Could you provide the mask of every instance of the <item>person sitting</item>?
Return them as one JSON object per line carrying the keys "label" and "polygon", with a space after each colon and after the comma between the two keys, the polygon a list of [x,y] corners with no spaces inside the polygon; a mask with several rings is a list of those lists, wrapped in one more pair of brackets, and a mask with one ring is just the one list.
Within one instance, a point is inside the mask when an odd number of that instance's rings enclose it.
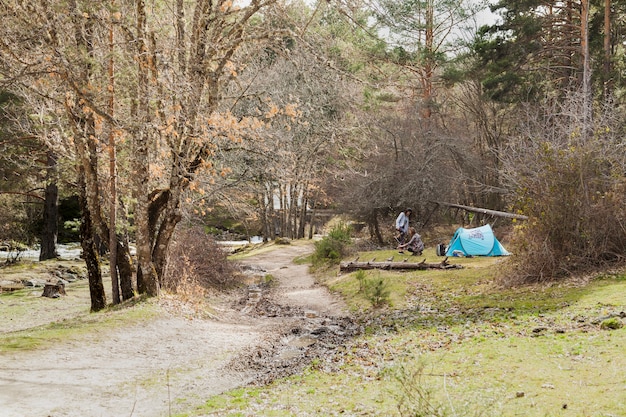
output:
{"label": "person sitting", "polygon": [[404,249],[406,249],[414,255],[421,255],[424,249],[424,245],[420,235],[416,231],[414,227],[409,227],[409,234],[410,238],[408,242],[398,245],[399,253],[404,253]]}

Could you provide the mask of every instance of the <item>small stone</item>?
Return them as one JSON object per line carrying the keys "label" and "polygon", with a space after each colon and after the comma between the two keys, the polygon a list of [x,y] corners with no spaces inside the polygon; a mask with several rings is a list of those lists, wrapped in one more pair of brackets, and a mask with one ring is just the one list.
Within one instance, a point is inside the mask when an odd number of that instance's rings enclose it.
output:
{"label": "small stone", "polygon": [[305,313],[305,317],[308,318],[315,318],[319,317],[319,313],[313,310],[307,310]]}
{"label": "small stone", "polygon": [[519,391],[517,392],[516,393],[516,398],[521,398],[525,396],[525,393],[520,391]]}

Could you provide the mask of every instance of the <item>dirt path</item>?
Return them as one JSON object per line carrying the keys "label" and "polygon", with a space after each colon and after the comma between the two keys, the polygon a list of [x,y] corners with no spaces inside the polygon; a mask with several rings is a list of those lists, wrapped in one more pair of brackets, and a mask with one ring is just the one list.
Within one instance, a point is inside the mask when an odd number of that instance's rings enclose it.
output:
{"label": "dirt path", "polygon": [[284,362],[288,360],[292,371],[315,355],[315,341],[345,333],[346,311],[344,306],[323,287],[316,285],[306,266],[292,263],[292,259],[311,250],[310,246],[290,245],[282,246],[249,259],[245,263],[275,277],[278,285],[263,290],[252,299],[223,310],[217,320],[189,319],[165,312],[158,319],[129,328],[111,330],[80,342],[65,342],[48,349],[0,356],[0,416],[5,417],[100,417],[121,416],[148,417],[167,416],[178,410],[190,409],[212,395],[253,382],[264,382],[280,375],[272,369],[284,369]]}

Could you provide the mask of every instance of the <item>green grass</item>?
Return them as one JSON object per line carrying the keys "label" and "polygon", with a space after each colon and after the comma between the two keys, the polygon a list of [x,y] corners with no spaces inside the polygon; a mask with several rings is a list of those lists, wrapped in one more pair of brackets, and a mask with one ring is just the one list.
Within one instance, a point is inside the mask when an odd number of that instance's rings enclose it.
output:
{"label": "green grass", "polygon": [[[0,334],[0,355],[12,352],[19,352],[47,347],[57,342],[101,334],[106,329],[138,323],[159,314],[156,305],[152,300],[145,301],[140,299],[107,309],[98,313],[90,313],[89,289],[87,279],[69,284],[66,288],[67,295],[57,299],[41,297],[42,288],[25,289],[8,293],[0,294],[0,315],[4,321],[4,326]],[[24,316],[33,321],[20,323],[15,330],[11,327],[13,322]]]}
{"label": "green grass", "polygon": [[136,306],[129,309],[92,314],[87,311],[80,315],[48,324],[23,330],[0,334],[0,355],[15,351],[19,352],[48,347],[55,343],[70,340],[75,340],[85,336],[93,339],[93,335],[97,335],[108,329],[139,323],[158,314],[154,306],[148,303]]}
{"label": "green grass", "polygon": [[[392,306],[375,311],[359,289],[355,273],[337,274],[336,268],[320,277],[320,281],[342,294],[352,311],[377,316],[378,320],[370,323],[367,333],[347,346],[347,352],[335,359],[341,366],[330,372],[322,357],[304,374],[277,381],[269,386],[241,389],[208,399],[205,405],[184,415],[195,416],[325,416],[331,415],[414,416],[550,417],[555,416],[582,417],[626,416],[626,354],[626,328],[607,330],[601,328],[599,320],[626,310],[626,277],[622,274],[605,275],[592,280],[586,285],[557,284],[509,289],[501,288],[494,279],[498,266],[506,258],[450,258],[449,262],[465,266],[459,270],[434,270],[394,273],[386,271],[367,271],[368,276],[383,277],[391,290]],[[360,253],[360,260],[403,258],[394,251]],[[421,260],[440,262],[432,250],[427,250]]]}

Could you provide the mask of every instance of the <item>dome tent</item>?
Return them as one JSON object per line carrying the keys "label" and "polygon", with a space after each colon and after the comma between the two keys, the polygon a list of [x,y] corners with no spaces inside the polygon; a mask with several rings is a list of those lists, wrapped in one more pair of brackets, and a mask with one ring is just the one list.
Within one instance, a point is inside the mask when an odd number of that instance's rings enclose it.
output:
{"label": "dome tent", "polygon": [[445,256],[505,256],[510,254],[501,244],[496,238],[490,225],[488,224],[481,227],[470,229],[466,229],[461,227],[456,230],[447,248]]}

